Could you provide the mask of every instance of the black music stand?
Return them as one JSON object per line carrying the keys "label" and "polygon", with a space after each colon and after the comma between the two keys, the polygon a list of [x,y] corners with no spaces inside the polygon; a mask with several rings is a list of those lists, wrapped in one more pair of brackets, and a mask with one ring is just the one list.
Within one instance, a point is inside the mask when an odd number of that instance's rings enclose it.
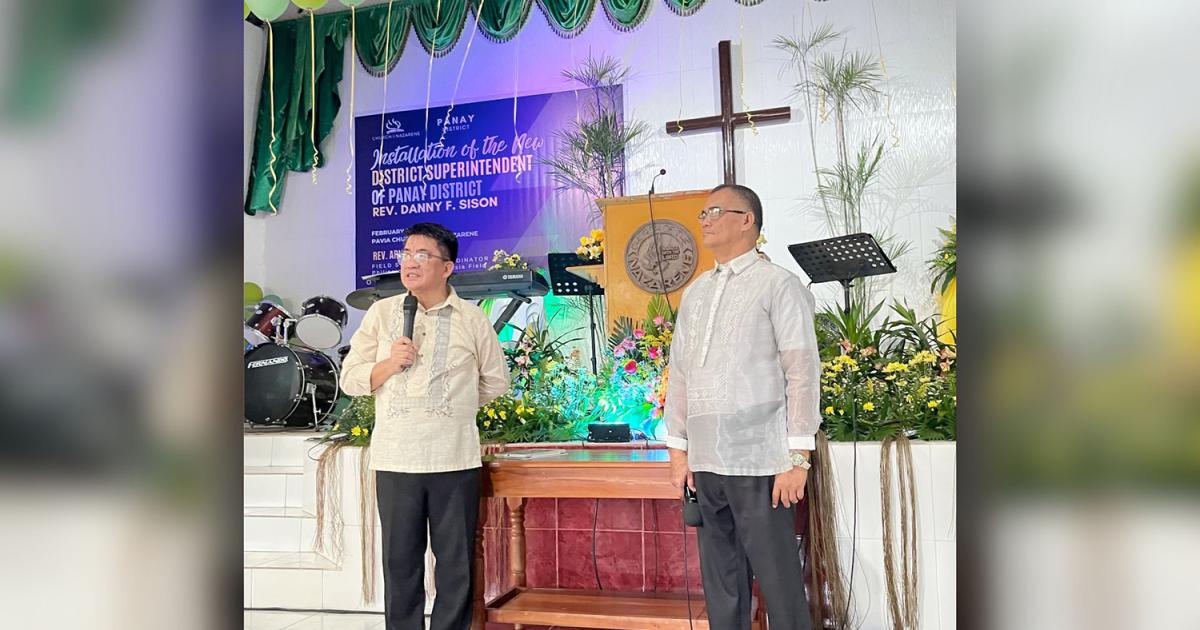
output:
{"label": "black music stand", "polygon": [[788,251],[814,284],[838,280],[843,286],[845,302],[844,312],[850,313],[850,285],[853,279],[893,273],[898,271],[870,233],[858,233],[849,235],[809,242],[789,245]]}
{"label": "black music stand", "polygon": [[572,253],[548,253],[548,264],[551,282],[551,290],[555,296],[587,296],[588,301],[589,313],[591,358],[593,373],[598,373],[596,357],[597,350],[596,343],[596,326],[594,312],[594,296],[604,295],[604,288],[597,283],[588,280],[567,270],[567,267],[594,264],[598,261],[584,259],[576,254]]}

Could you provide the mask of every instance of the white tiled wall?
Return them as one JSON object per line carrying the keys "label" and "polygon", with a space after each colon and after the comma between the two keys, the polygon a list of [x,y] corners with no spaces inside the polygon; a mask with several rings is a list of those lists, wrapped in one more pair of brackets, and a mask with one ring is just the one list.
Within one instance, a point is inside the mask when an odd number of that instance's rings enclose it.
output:
{"label": "white tiled wall", "polygon": [[[954,526],[955,500],[955,444],[914,442],[911,447],[917,504],[918,560],[917,564],[921,630],[955,630],[955,617],[956,547]],[[854,513],[854,487],[851,483],[855,451],[857,447],[857,476],[858,536],[853,551],[855,557],[852,593],[862,630],[883,630],[889,628],[885,576],[883,565],[882,516],[880,490],[880,444],[876,442],[861,442],[856,447],[850,443],[831,444],[837,500],[839,549],[844,569],[849,576],[852,542],[849,536]],[[899,503],[893,485],[893,513],[898,519]],[[899,543],[898,521],[895,529]]]}

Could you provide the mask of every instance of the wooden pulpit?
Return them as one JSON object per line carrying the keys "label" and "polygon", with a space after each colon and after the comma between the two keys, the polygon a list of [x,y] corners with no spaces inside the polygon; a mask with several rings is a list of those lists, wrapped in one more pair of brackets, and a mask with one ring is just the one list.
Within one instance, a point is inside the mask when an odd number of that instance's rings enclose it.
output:
{"label": "wooden pulpit", "polygon": [[[651,223],[651,205],[648,195],[641,195],[597,200],[603,214],[605,234],[605,252],[603,269],[596,279],[605,287],[607,306],[606,330],[611,331],[616,320],[626,316],[636,322],[644,320],[651,297],[664,291],[672,308],[678,309],[683,290],[701,273],[714,266],[714,257],[703,247],[698,216],[709,193],[704,190],[660,194],[653,197],[653,223]],[[661,255],[662,266],[657,265]]]}

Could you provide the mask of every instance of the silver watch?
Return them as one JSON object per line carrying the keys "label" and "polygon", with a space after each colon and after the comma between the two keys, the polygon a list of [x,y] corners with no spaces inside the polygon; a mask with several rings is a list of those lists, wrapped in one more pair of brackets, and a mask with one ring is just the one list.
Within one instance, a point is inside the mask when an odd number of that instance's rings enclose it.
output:
{"label": "silver watch", "polygon": [[790,451],[789,456],[791,461],[795,467],[799,467],[805,470],[810,470],[811,465],[804,453],[800,451]]}

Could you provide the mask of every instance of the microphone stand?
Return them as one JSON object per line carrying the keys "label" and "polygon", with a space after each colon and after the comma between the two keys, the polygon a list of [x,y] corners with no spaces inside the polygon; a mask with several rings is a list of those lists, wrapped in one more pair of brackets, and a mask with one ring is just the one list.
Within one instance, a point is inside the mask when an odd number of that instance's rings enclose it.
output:
{"label": "microphone stand", "polygon": [[666,169],[660,169],[652,180],[652,184],[648,193],[648,201],[651,227],[652,229],[652,238],[654,242],[657,264],[657,270],[660,277],[660,293],[663,297],[667,305],[672,320],[675,319],[676,314],[671,304],[666,290],[665,279],[662,268],[662,263],[661,250],[659,244],[653,208],[653,197],[655,190],[656,181],[658,177],[666,174]]}

